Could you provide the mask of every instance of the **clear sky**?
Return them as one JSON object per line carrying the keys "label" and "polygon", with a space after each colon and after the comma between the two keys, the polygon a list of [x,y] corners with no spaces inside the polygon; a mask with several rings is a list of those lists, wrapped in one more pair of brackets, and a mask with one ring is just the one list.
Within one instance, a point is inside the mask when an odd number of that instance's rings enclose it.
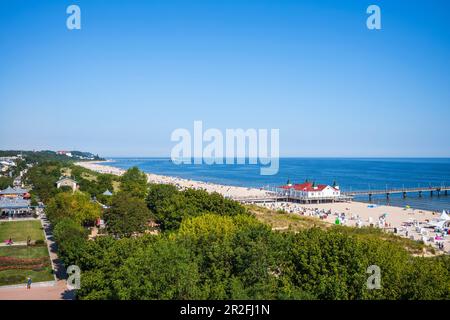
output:
{"label": "clear sky", "polygon": [[[90,151],[106,156],[168,156],[174,143],[170,141],[170,133],[179,127],[192,130],[193,120],[202,120],[206,128],[280,128],[280,151],[282,156],[450,156],[448,134],[450,119],[450,1],[418,0],[341,0],[337,1],[315,0],[250,0],[171,1],[105,0],[66,1],[60,0],[0,0],[0,149],[61,149]],[[69,31],[66,27],[66,8],[71,4],[80,5],[82,29]],[[371,3],[381,7],[382,30],[368,30],[366,9]]]}

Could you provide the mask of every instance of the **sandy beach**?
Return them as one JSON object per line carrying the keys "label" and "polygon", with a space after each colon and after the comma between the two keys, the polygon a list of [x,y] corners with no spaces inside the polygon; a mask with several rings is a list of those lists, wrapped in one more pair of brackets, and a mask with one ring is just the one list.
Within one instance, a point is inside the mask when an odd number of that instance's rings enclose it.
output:
{"label": "sandy beach", "polygon": [[397,229],[397,235],[426,243],[436,248],[438,242],[444,243],[444,251],[449,253],[450,247],[450,236],[444,235],[443,240],[435,241],[436,237],[442,236],[442,234],[435,232],[433,228],[427,227],[428,222],[434,221],[439,218],[441,213],[411,208],[406,208],[382,205],[375,205],[367,203],[352,201],[347,202],[342,202],[315,204],[303,204],[283,202],[260,204],[264,207],[274,210],[282,210],[289,213],[319,218],[334,225],[339,218],[339,224],[354,227],[360,227],[371,226],[384,229],[390,232],[394,232],[394,228]]}
{"label": "sandy beach", "polygon": [[[441,213],[422,210],[382,205],[373,205],[361,202],[351,201],[342,202],[315,204],[303,204],[283,202],[275,202],[259,203],[256,204],[274,210],[282,210],[290,213],[321,218],[325,221],[334,224],[339,217],[339,224],[355,227],[371,226],[382,228],[392,232],[396,229],[398,235],[415,240],[421,240],[436,247],[438,242],[443,242],[445,252],[450,251],[450,237],[444,236],[443,240],[435,241],[436,236],[442,236],[430,228],[426,228],[426,224],[437,219]],[[173,177],[147,173],[148,183],[172,184],[181,189],[189,188],[202,189],[210,193],[215,192],[219,193],[225,197],[234,198],[254,198],[267,196],[268,192],[261,189],[222,185]],[[102,162],[80,162],[75,164],[97,172],[117,175],[121,175],[126,171],[107,165],[112,161]]]}
{"label": "sandy beach", "polygon": [[420,223],[424,223],[430,221],[439,217],[439,213],[434,213],[430,211],[412,209],[414,208],[407,209],[399,207],[380,205],[372,205],[368,203],[352,201],[348,202],[323,203],[319,204],[301,204],[282,202],[267,204],[263,206],[269,208],[276,210],[283,210],[292,213],[303,213],[306,215],[314,215],[315,211],[324,212],[331,212],[326,221],[334,223],[336,218],[335,213],[345,214],[344,224],[348,226],[356,226],[358,219],[360,220],[363,226],[369,225],[370,221],[374,224],[378,224],[379,217],[386,214],[384,227],[400,227],[405,222],[414,220]]}

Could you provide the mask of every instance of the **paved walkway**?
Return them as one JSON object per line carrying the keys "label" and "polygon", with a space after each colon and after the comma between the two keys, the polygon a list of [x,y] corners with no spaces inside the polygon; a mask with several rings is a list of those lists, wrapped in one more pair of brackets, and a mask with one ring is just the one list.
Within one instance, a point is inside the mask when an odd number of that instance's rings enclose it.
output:
{"label": "paved walkway", "polygon": [[0,218],[0,222],[7,222],[24,221],[29,221],[36,220],[36,218],[30,217],[15,217],[13,218]]}
{"label": "paved walkway", "polygon": [[12,244],[10,244],[4,242],[0,243],[0,247],[18,246],[26,246],[27,244],[27,242],[25,241],[21,241],[17,242],[13,242]]}
{"label": "paved walkway", "polygon": [[63,299],[68,300],[75,299],[74,291],[67,289],[66,282],[67,274],[63,264],[57,254],[57,247],[52,232],[50,223],[44,213],[42,214],[40,219],[46,236],[49,253],[53,269],[55,273],[55,282],[39,283],[32,284],[32,288],[27,291],[25,283],[21,286],[16,286],[0,287],[0,300],[59,300]]}
{"label": "paved walkway", "polygon": [[56,284],[48,286],[38,286],[38,284],[32,286],[31,290],[27,290],[25,284],[21,287],[10,287],[0,288],[0,300],[54,300],[69,299],[73,299],[73,293],[67,290],[65,281],[61,280],[56,282]]}

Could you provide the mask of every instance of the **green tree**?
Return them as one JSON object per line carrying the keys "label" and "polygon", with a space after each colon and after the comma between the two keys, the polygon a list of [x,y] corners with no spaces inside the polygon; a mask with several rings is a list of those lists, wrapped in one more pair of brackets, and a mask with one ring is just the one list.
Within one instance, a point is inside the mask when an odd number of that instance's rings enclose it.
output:
{"label": "green tree", "polygon": [[6,189],[7,187],[12,185],[13,181],[13,179],[8,177],[2,177],[4,176],[0,177],[0,190]]}
{"label": "green tree", "polygon": [[208,299],[272,299],[278,296],[278,270],[283,262],[277,258],[278,247],[274,245],[274,239],[278,236],[271,232],[269,227],[259,222],[253,217],[247,215],[227,216],[222,216],[215,214],[205,214],[197,217],[185,219],[176,235],[179,241],[187,244],[197,257],[203,291],[208,294]]}
{"label": "green tree", "polygon": [[432,258],[416,257],[413,262],[412,269],[404,273],[404,284],[405,290],[403,298],[411,300],[422,300],[445,299],[450,299],[450,274],[448,269],[446,269],[444,259],[449,259],[448,256],[444,258]]}
{"label": "green tree", "polygon": [[72,219],[68,218],[63,218],[55,225],[53,233],[56,241],[58,245],[58,251],[66,265],[70,265],[76,263],[83,251],[83,247],[85,243],[87,236],[87,230],[85,229]]}
{"label": "green tree", "polygon": [[157,212],[166,200],[170,200],[180,193],[174,185],[164,184],[150,184],[148,194],[147,201],[149,209],[153,211],[153,212]]}
{"label": "green tree", "polygon": [[121,186],[121,191],[126,192],[137,198],[145,199],[148,193],[148,186],[147,177],[145,173],[141,171],[136,167],[132,167],[125,172],[120,178]]}
{"label": "green tree", "polygon": [[104,217],[106,223],[107,231],[112,234],[119,237],[130,236],[134,233],[140,233],[146,230],[149,221],[152,217],[151,211],[149,210],[145,201],[139,198],[134,197],[130,194],[125,192],[120,192],[112,197],[111,207],[105,212]]}
{"label": "green tree", "polygon": [[80,225],[93,224],[97,218],[101,217],[101,207],[97,204],[91,201],[89,195],[81,192],[77,192],[73,193],[69,192],[63,192],[58,194],[49,201],[45,210],[48,217],[53,223],[55,223],[64,218],[70,218]]}
{"label": "green tree", "polygon": [[151,299],[162,299],[166,300],[175,299],[180,300],[205,298],[204,293],[199,286],[199,271],[190,251],[186,248],[173,241],[165,239],[161,239],[148,246],[143,250],[138,251],[136,255],[127,259],[122,267],[115,274],[114,289],[120,299],[144,300]]}
{"label": "green tree", "polygon": [[247,210],[237,202],[225,198],[221,195],[217,193],[210,194],[203,190],[198,190],[188,189],[184,191],[178,191],[174,186],[160,185],[150,185],[149,192],[147,199],[148,206],[154,214],[162,230],[175,230],[179,228],[181,222],[186,218],[198,216],[207,213],[214,213],[218,215],[230,216],[243,214],[247,214]]}
{"label": "green tree", "polygon": [[25,179],[28,184],[32,185],[32,189],[31,193],[45,203],[48,201],[60,191],[56,187],[56,183],[60,177],[61,173],[62,164],[60,162],[52,161],[45,161],[34,166],[26,173]]}
{"label": "green tree", "polygon": [[113,282],[119,269],[129,257],[133,256],[137,250],[141,250],[147,246],[154,238],[145,236],[138,238],[129,238],[115,239],[110,236],[97,237],[94,241],[87,241],[83,248],[83,252],[76,263],[83,272],[81,279],[81,288],[77,292],[77,297],[81,299],[119,299],[116,293],[113,289]]}

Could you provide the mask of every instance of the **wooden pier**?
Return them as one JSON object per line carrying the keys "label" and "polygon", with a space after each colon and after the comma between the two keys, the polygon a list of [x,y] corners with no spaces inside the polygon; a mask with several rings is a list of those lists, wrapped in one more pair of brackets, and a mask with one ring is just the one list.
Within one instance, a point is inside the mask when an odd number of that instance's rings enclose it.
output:
{"label": "wooden pier", "polygon": [[427,187],[402,188],[386,189],[365,190],[361,191],[347,191],[340,193],[350,197],[363,196],[368,196],[370,201],[374,195],[385,195],[388,200],[391,194],[402,194],[403,198],[406,198],[408,193],[417,193],[421,197],[425,193],[429,193],[432,198],[435,195],[440,196],[442,192],[444,195],[448,195],[448,191],[450,191],[450,186],[431,186]]}

